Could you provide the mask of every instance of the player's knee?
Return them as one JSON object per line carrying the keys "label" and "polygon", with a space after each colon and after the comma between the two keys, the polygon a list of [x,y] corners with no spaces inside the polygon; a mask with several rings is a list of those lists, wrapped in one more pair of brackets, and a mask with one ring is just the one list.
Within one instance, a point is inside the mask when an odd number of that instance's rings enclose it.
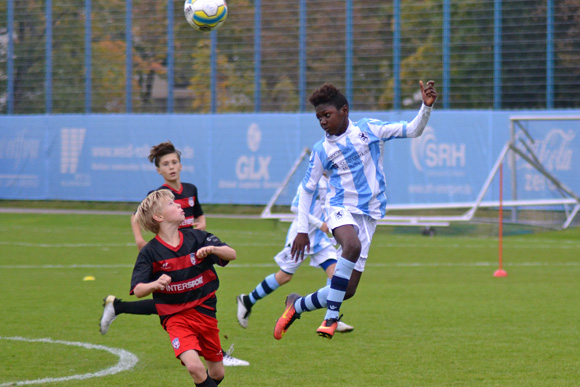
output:
{"label": "player's knee", "polygon": [[225,372],[223,367],[214,369],[208,371],[209,376],[214,380],[217,381],[221,381],[225,376]]}
{"label": "player's knee", "polygon": [[281,286],[291,281],[293,275],[290,274],[282,271],[281,270],[277,276],[276,274],[276,280],[280,286]]}
{"label": "player's knee", "polygon": [[342,245],[343,257],[353,262],[356,262],[360,255],[361,249],[361,245],[359,240],[357,239],[353,239],[355,240],[349,240],[347,241]]}
{"label": "player's knee", "polygon": [[192,363],[187,365],[187,369],[190,374],[196,383],[200,383],[204,381],[207,377],[207,373],[204,365],[201,361],[199,362]]}

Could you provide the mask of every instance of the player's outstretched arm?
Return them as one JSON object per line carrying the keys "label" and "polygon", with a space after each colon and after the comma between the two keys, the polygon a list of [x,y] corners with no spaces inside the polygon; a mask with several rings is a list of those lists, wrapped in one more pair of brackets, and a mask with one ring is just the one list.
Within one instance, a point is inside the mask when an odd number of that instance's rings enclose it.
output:
{"label": "player's outstretched arm", "polygon": [[434,81],[428,81],[426,87],[421,80],[419,83],[423,100],[423,103],[417,115],[407,126],[406,137],[409,138],[413,138],[421,136],[426,126],[429,119],[432,108],[432,106],[437,98],[437,92],[434,86]]}
{"label": "player's outstretched arm", "polygon": [[426,87],[424,86],[422,81],[419,81],[423,101],[425,105],[431,107],[437,98],[437,92],[434,86],[435,82],[431,80],[432,81],[428,81]]}

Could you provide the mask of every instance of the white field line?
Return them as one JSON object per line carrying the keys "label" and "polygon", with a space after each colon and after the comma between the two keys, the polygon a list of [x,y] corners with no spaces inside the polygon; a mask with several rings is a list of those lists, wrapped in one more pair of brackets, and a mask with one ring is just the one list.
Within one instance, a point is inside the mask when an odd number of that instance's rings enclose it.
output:
{"label": "white field line", "polygon": [[[40,243],[26,242],[0,241],[0,246],[15,246],[41,248],[83,248],[88,247],[105,248],[128,247],[135,247],[134,243]],[[507,243],[504,241],[503,247],[507,249],[580,249],[580,242],[572,241],[538,241],[538,242],[526,240],[512,240]],[[435,243],[430,247],[435,248],[461,248],[466,249],[497,248],[497,240],[484,240],[480,243],[461,244],[455,243]],[[372,247],[401,248],[417,248],[417,245],[412,243],[374,243]],[[268,247],[277,246],[283,247],[280,243],[239,242],[232,247],[239,246],[249,247],[256,246]]]}
{"label": "white field line", "polygon": [[[453,267],[457,266],[466,267],[482,267],[497,266],[497,261],[491,262],[432,262],[428,263],[418,262],[380,263],[367,262],[366,266],[371,267]],[[84,264],[80,265],[72,264],[70,265],[0,265],[0,269],[76,269],[95,268],[99,269],[118,268],[133,268],[133,265],[124,264],[110,265]],[[504,266],[520,267],[533,266],[580,266],[580,261],[576,262],[547,262],[518,262],[514,263],[504,262]],[[277,263],[249,264],[235,264],[231,263],[227,268],[242,269],[265,267],[278,267]]]}
{"label": "white field line", "polygon": [[55,378],[47,378],[32,380],[17,381],[0,384],[0,387],[39,384],[61,382],[72,380],[83,380],[96,377],[101,377],[129,370],[135,366],[138,361],[137,356],[125,350],[87,343],[52,340],[48,338],[34,339],[30,339],[22,337],[0,337],[0,340],[9,340],[29,342],[40,342],[54,344],[59,344],[82,347],[89,349],[103,350],[111,353],[119,358],[118,363],[111,367],[92,373],[87,373]]}

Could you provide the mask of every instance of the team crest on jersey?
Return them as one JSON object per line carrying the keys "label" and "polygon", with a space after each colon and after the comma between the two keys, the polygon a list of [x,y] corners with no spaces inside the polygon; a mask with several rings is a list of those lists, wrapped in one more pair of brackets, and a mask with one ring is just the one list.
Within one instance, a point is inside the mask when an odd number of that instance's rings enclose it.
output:
{"label": "team crest on jersey", "polygon": [[342,211],[338,211],[334,213],[335,218],[338,220],[340,220],[343,216],[343,215]]}
{"label": "team crest on jersey", "polygon": [[196,258],[195,253],[190,253],[190,258],[192,265],[196,265]]}
{"label": "team crest on jersey", "polygon": [[180,345],[180,342],[178,338],[176,338],[172,340],[172,345],[175,349],[179,349]]}
{"label": "team crest on jersey", "polygon": [[190,207],[193,207],[194,205],[194,199],[193,197],[189,197],[188,199],[188,203]]}
{"label": "team crest on jersey", "polygon": [[362,133],[359,133],[358,137],[364,142],[368,142],[369,141],[369,137],[368,136],[365,132],[360,132]]}

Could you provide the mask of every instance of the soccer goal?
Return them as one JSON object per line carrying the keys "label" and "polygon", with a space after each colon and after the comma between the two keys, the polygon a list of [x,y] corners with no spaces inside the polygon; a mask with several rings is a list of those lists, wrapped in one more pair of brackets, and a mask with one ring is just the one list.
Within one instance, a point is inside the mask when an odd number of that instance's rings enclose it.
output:
{"label": "soccer goal", "polygon": [[[387,207],[387,215],[378,223],[382,225],[436,227],[448,226],[453,222],[497,222],[499,208],[505,212],[504,222],[551,228],[566,228],[571,225],[580,209],[580,198],[577,193],[578,177],[577,170],[572,164],[573,149],[570,144],[580,131],[580,117],[572,116],[512,116],[510,120],[510,136],[502,148],[473,201],[458,203],[402,204],[390,203]],[[297,187],[304,175],[308,164],[310,150],[305,147],[295,161],[281,185],[273,195],[261,214],[262,218],[276,218],[290,221],[295,216],[288,209]],[[576,190],[568,186],[567,182],[575,183]],[[502,173],[506,164],[508,173]],[[495,191],[497,187],[502,194],[498,195]]]}

